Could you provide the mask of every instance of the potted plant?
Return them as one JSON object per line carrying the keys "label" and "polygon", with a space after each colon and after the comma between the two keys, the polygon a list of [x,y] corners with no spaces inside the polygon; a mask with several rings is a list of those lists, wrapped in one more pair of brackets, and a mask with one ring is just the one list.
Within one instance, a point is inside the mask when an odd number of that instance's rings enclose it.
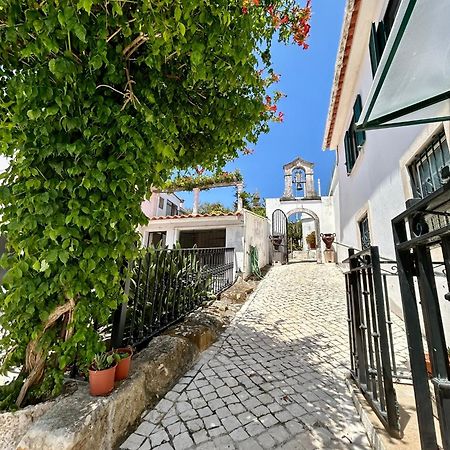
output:
{"label": "potted plant", "polygon": [[90,394],[94,396],[104,396],[109,394],[114,388],[115,373],[117,365],[117,363],[115,355],[111,353],[100,353],[96,354],[89,369],[89,378]]}
{"label": "potted plant", "polygon": [[312,232],[306,236],[306,241],[308,245],[311,250],[315,250],[316,248],[316,235],[314,230],[313,232]]}
{"label": "potted plant", "polygon": [[115,380],[117,381],[122,380],[128,377],[129,372],[131,364],[131,359],[133,354],[133,350],[129,347],[125,347],[127,348],[122,348],[114,349],[114,353],[117,361],[117,367],[115,373]]}

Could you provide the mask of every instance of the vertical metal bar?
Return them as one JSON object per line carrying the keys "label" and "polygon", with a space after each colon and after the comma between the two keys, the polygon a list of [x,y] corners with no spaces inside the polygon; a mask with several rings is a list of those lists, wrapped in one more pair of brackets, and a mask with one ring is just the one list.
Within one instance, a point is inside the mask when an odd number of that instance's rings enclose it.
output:
{"label": "vertical metal bar", "polygon": [[137,277],[135,283],[134,297],[132,313],[132,317],[130,327],[130,335],[133,340],[134,338],[134,328],[137,315],[137,312],[140,294],[140,286],[141,274],[142,262],[142,258],[139,258],[138,270]]}
{"label": "vertical metal bar", "polygon": [[352,330],[352,316],[351,312],[352,308],[351,303],[351,294],[350,287],[349,274],[345,274],[346,291],[347,315],[348,330],[349,338],[350,359],[351,367],[351,372],[354,373],[355,371],[355,365],[354,344],[354,336]]}
{"label": "vertical metal bar", "polygon": [[417,409],[417,414],[421,445],[423,449],[438,449],[437,444],[431,399],[426,371],[425,361],[423,356],[424,352],[416,298],[414,286],[414,261],[412,253],[408,250],[399,250],[397,246],[399,243],[407,241],[407,235],[405,222],[402,218],[402,222],[393,223],[393,231],[399,279],[405,322],[414,390]]}
{"label": "vertical metal bar", "polygon": [[361,300],[361,310],[364,311],[365,320],[361,322],[361,327],[363,330],[363,346],[368,355],[369,364],[366,368],[367,376],[367,389],[372,391],[373,396],[376,401],[377,397],[377,389],[375,381],[375,376],[373,372],[374,366],[373,354],[372,337],[370,332],[371,328],[370,311],[369,300],[368,302],[369,294],[366,276],[367,276],[366,269],[362,268],[360,272],[360,276],[362,281]]}
{"label": "vertical metal bar", "polygon": [[[114,314],[113,321],[111,336],[111,344],[112,348],[119,348],[123,345],[128,305],[128,302],[122,302]],[[128,273],[125,281],[124,288],[124,294],[128,296],[130,289],[130,276],[134,261],[128,261]]]}
{"label": "vertical metal bar", "polygon": [[[371,267],[367,269],[368,277],[368,282],[370,301],[371,325],[371,330],[368,330],[373,340],[374,356],[376,373],[376,377],[380,406],[382,411],[386,411],[386,404],[385,393],[383,387],[383,379],[382,366],[380,352],[380,347],[379,336],[380,338],[379,327],[385,326],[385,323],[381,324],[378,323],[377,308],[377,303],[374,290],[374,283],[373,268]],[[372,256],[372,251],[371,249],[370,264],[373,265]],[[376,384],[374,379],[374,381],[374,387]]]}
{"label": "vertical metal bar", "polygon": [[149,320],[148,325],[148,333],[151,334],[154,328],[155,312],[155,299],[157,287],[158,283],[157,283],[159,268],[159,263],[161,251],[159,250],[150,253],[150,259],[149,264],[153,269],[153,281],[152,285],[153,287],[151,297],[148,298],[151,302],[151,308]]}
{"label": "vertical metal bar", "polygon": [[143,288],[144,292],[143,291],[143,296],[142,309],[140,321],[138,333],[138,337],[139,339],[143,338],[146,315],[146,313],[148,302],[149,279],[150,273],[150,253],[147,253],[143,259],[146,261],[147,267],[145,278],[145,284]]}
{"label": "vertical metal bar", "polygon": [[371,254],[373,277],[374,286],[377,310],[378,330],[381,348],[381,356],[384,387],[384,391],[386,399],[386,408],[388,419],[388,423],[392,431],[397,432],[399,437],[401,437],[401,431],[399,414],[397,400],[392,378],[390,355],[389,346],[388,335],[386,327],[386,321],[385,300],[383,296],[383,291],[381,275],[381,269],[379,251],[378,247],[371,247]]}
{"label": "vertical metal bar", "polygon": [[441,383],[434,380],[439,379],[444,379],[448,381],[450,377],[449,363],[442,318],[439,305],[439,299],[436,287],[432,260],[429,247],[419,245],[416,249],[417,255],[418,277],[419,292],[420,292],[423,317],[433,374],[433,382],[435,390],[436,402],[438,413],[444,450],[450,449],[450,397],[448,389],[446,393]]}
{"label": "vertical metal bar", "polygon": [[359,294],[360,293],[358,279],[358,275],[356,271],[359,265],[358,259],[353,257],[355,252],[354,249],[349,249],[350,265],[350,286],[352,305],[353,329],[353,333],[355,337],[356,353],[357,356],[356,367],[359,383],[363,384],[367,384],[367,377],[366,372],[367,360],[363,344],[363,332],[361,328],[361,314]]}
{"label": "vertical metal bar", "polygon": [[382,277],[383,281],[383,286],[384,296],[385,300],[386,322],[388,329],[388,336],[390,353],[392,366],[392,370],[396,375],[397,371],[395,352],[393,339],[392,322],[390,308],[390,304],[388,287],[387,282],[387,276],[385,273]]}
{"label": "vertical metal bar", "polygon": [[[450,291],[450,236],[448,235],[442,237],[441,246],[443,255],[445,271],[446,278],[449,291]],[[449,302],[450,300],[450,292],[448,292],[446,298]]]}

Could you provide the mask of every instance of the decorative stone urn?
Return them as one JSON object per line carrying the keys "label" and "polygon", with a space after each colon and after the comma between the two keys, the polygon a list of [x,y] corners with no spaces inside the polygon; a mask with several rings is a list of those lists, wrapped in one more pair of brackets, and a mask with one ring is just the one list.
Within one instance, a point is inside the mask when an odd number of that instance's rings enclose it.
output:
{"label": "decorative stone urn", "polygon": [[332,250],[332,245],[335,239],[336,233],[321,233],[320,235],[322,239],[326,246],[326,250]]}

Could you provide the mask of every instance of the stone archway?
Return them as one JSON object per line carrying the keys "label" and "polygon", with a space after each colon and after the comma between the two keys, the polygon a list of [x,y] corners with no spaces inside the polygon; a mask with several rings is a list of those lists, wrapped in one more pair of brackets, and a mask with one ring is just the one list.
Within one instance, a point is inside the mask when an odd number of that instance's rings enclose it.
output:
{"label": "stone archway", "polygon": [[310,216],[314,221],[315,226],[316,242],[316,260],[318,264],[322,263],[322,248],[320,234],[320,221],[319,217],[316,213],[311,210],[302,207],[298,207],[291,210],[286,214],[288,218],[292,215],[298,213],[306,214]]}

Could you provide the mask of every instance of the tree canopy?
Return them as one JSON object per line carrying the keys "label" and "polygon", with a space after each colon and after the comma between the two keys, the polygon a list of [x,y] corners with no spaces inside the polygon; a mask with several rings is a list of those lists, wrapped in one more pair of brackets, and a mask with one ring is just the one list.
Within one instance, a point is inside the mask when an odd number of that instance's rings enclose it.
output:
{"label": "tree canopy", "polygon": [[145,220],[139,206],[151,186],[162,186],[173,170],[200,166],[213,170],[224,165],[268,129],[268,121],[278,117],[273,98],[266,98],[269,87],[277,80],[271,65],[270,48],[273,37],[306,46],[310,9],[297,6],[294,0],[160,0],[156,1],[96,0],[0,0],[0,78],[3,84],[0,94],[0,152],[12,159],[9,169],[1,176],[2,232],[7,235],[8,251],[2,262],[7,269],[1,301],[0,327],[4,330],[0,341],[3,371],[20,366],[20,377],[0,392],[0,409],[56,395],[61,389],[64,370],[75,361],[84,368],[104,345],[96,329],[106,323],[119,303],[126,300],[122,290],[124,261],[135,257],[137,250],[137,225]]}

